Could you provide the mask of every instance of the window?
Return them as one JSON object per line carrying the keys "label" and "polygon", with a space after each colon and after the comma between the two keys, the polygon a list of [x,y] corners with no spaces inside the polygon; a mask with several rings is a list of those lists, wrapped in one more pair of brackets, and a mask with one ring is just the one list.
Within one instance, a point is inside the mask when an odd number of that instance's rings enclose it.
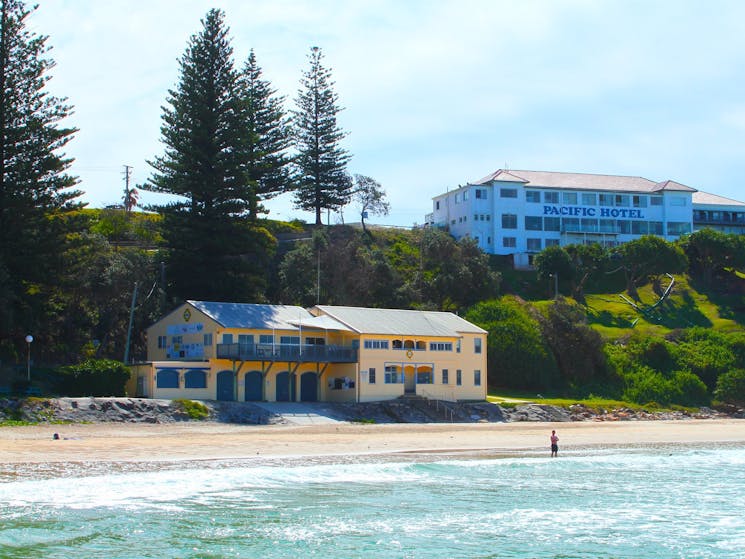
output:
{"label": "window", "polygon": [[560,243],[559,239],[546,239],[545,242],[545,247],[554,246],[558,246],[561,244]]}
{"label": "window", "polygon": [[581,230],[584,232],[598,232],[598,220],[590,218],[581,218]]}
{"label": "window", "polygon": [[481,354],[482,352],[482,342],[481,338],[475,338],[474,341],[474,353],[477,354]]}
{"label": "window", "polygon": [[558,204],[559,202],[559,193],[557,192],[544,192],[544,202],[547,204]]}
{"label": "window", "polygon": [[464,190],[462,194],[462,199],[464,202],[468,200],[468,190]]}
{"label": "window", "polygon": [[457,386],[461,386],[462,384],[462,372],[459,368],[457,371],[456,369],[456,384]]}
{"label": "window", "polygon": [[632,203],[633,207],[638,208],[646,208],[647,206],[647,196],[633,195],[632,198]]}
{"label": "window", "polygon": [[579,218],[562,218],[562,228],[564,231],[575,232],[579,231]]}
{"label": "window", "polygon": [[389,349],[389,340],[364,340],[364,349]]}
{"label": "window", "polygon": [[474,214],[473,219],[474,217],[474,221],[478,221],[479,219],[479,214]]}
{"label": "window", "polygon": [[611,233],[616,232],[615,224],[615,220],[609,219],[599,219],[599,231],[603,233]]}
{"label": "window", "polygon": [[158,370],[156,376],[156,382],[157,388],[179,388],[179,375],[178,371],[174,370]]}
{"label": "window", "polygon": [[531,203],[540,203],[541,199],[540,195],[540,191],[527,190],[526,193],[526,202]]}
{"label": "window", "polygon": [[663,223],[661,222],[656,221],[652,221],[650,222],[649,223],[649,232],[650,234],[659,235],[663,235]]}
{"label": "window", "polygon": [[651,196],[650,199],[650,205],[653,206],[662,206],[663,204],[663,200],[662,196]]}
{"label": "window", "polygon": [[631,228],[632,234],[641,235],[648,234],[648,222],[644,221],[631,221]]}
{"label": "window", "polygon": [[167,336],[158,336],[157,341],[157,345],[158,349],[163,349],[167,347]]}
{"label": "window", "polygon": [[387,384],[395,384],[404,383],[404,374],[399,371],[399,367],[395,366],[385,366],[384,383]]}
{"label": "window", "polygon": [[459,194],[456,193],[454,199],[454,203],[457,204],[459,203]]}
{"label": "window", "polygon": [[435,202],[435,206],[436,210],[439,210],[440,208],[440,202],[439,200]]}
{"label": "window", "polygon": [[238,337],[238,341],[239,345],[244,346],[253,345],[254,341],[254,339],[253,335],[239,335]]}
{"label": "window", "polygon": [[676,206],[681,207],[686,206],[686,198],[678,196],[670,198],[670,205],[672,206]]}
{"label": "window", "polygon": [[430,342],[429,347],[429,351],[453,351],[453,346],[452,342]]}
{"label": "window", "polygon": [[504,237],[503,240],[503,247],[508,248],[516,248],[516,237]]}
{"label": "window", "polygon": [[485,189],[476,189],[475,192],[475,198],[478,199],[487,199],[487,190]]}
{"label": "window", "polygon": [[628,207],[630,203],[630,200],[628,195],[615,195],[614,202],[615,200],[615,206],[620,207]]}
{"label": "window", "polygon": [[629,221],[617,220],[616,223],[617,232],[621,233],[622,234],[629,234],[630,232],[630,223]]}
{"label": "window", "polygon": [[527,250],[529,251],[536,252],[540,252],[541,250],[541,239],[539,238],[528,238],[527,241]]}
{"label": "window", "polygon": [[599,205],[602,206],[613,206],[613,195],[611,194],[599,194]]}
{"label": "window", "polygon": [[376,382],[376,369],[371,367],[369,368],[368,377],[368,383],[371,384],[375,384]]}
{"label": "window", "polygon": [[259,336],[259,340],[261,344],[274,344],[274,335],[262,334]]}
{"label": "window", "polygon": [[418,371],[416,374],[416,384],[434,384],[434,376],[432,371]]}
{"label": "window", "polygon": [[212,333],[208,333],[203,335],[203,342],[204,346],[212,346],[213,344],[213,335]]}
{"label": "window", "polygon": [[449,373],[448,369],[442,369],[442,383],[443,385],[447,385],[449,382]]}
{"label": "window", "polygon": [[392,349],[397,350],[395,349],[401,350],[399,349],[403,349],[403,344],[402,340],[398,339],[392,341]]}
{"label": "window", "polygon": [[232,334],[224,333],[222,337],[222,343],[225,344],[232,344],[233,342],[233,336]]}
{"label": "window", "polygon": [[557,217],[544,217],[543,227],[545,231],[560,231],[561,218]]}
{"label": "window", "polygon": [[517,189],[504,188],[500,188],[500,197],[503,198],[517,198]]}
{"label": "window", "polygon": [[667,235],[681,235],[690,233],[690,223],[686,222],[668,222],[667,227]]}
{"label": "window", "polygon": [[305,344],[308,345],[314,345],[318,346],[321,345],[325,345],[325,340],[324,338],[314,337],[306,337],[305,340]]}
{"label": "window", "polygon": [[280,339],[280,344],[296,345],[300,345],[300,337],[298,336],[281,336]]}
{"label": "window", "polygon": [[206,371],[202,370],[186,370],[184,377],[185,383],[184,387],[198,389],[207,387],[207,378]]}
{"label": "window", "polygon": [[577,193],[575,192],[564,192],[562,196],[563,204],[568,205],[576,205],[578,200]]}
{"label": "window", "polygon": [[502,229],[517,229],[517,214],[502,214]]}
{"label": "window", "polygon": [[542,217],[538,216],[525,216],[525,229],[531,231],[538,231],[542,230]]}
{"label": "window", "polygon": [[474,370],[474,386],[480,386],[481,384],[481,371],[479,370]]}
{"label": "window", "polygon": [[597,195],[594,193],[582,193],[581,197],[583,206],[584,205],[593,205],[591,206],[597,205]]}
{"label": "window", "polygon": [[415,349],[418,351],[426,351],[426,342],[422,341],[418,341],[417,340]]}

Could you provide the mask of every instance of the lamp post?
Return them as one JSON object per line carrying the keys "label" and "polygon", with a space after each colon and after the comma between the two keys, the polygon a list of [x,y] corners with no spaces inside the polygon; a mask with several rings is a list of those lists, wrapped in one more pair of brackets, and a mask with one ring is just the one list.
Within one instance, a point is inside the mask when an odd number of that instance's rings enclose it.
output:
{"label": "lamp post", "polygon": [[25,340],[27,344],[27,379],[30,383],[31,378],[30,369],[30,350],[31,344],[33,341],[33,336],[29,334],[30,335],[26,335]]}

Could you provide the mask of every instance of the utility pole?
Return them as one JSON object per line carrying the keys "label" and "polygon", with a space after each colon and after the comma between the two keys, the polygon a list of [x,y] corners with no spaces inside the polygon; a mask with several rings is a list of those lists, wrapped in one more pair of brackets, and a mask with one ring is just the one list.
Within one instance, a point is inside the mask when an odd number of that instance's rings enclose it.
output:
{"label": "utility pole", "polygon": [[132,202],[133,200],[130,188],[130,180],[133,167],[128,165],[124,165],[124,178],[125,182],[124,201],[124,207],[127,212],[131,211],[133,203]]}

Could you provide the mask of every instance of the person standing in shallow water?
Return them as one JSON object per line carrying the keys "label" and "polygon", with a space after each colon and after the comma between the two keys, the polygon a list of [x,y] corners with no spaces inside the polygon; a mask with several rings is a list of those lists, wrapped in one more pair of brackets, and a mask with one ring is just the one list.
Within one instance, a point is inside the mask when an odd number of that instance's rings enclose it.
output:
{"label": "person standing in shallow water", "polygon": [[559,439],[557,435],[555,430],[552,430],[551,437],[550,435],[551,449],[551,457],[557,457],[558,453],[558,443]]}

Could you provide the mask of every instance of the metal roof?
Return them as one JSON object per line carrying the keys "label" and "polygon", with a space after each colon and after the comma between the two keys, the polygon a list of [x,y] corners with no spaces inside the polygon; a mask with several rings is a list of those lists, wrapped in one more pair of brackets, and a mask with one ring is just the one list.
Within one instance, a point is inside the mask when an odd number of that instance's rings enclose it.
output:
{"label": "metal roof", "polygon": [[314,318],[306,309],[298,306],[256,304],[199,301],[189,300],[188,303],[208,316],[226,328],[280,329],[291,330],[297,330],[297,326],[292,322],[310,320]]}
{"label": "metal roof", "polygon": [[525,187],[542,188],[560,188],[564,189],[613,191],[649,193],[665,190],[674,190],[690,192],[697,190],[671,180],[656,182],[642,177],[628,176],[543,171],[513,170],[506,171],[501,169],[473,183],[475,185],[482,185],[495,181],[502,182],[523,183]]}
{"label": "metal roof", "polygon": [[319,316],[312,316],[308,319],[303,316],[302,320],[297,319],[289,321],[292,324],[305,329],[316,329],[340,331],[353,331],[349,327],[327,315],[323,315]]}
{"label": "metal roof", "polygon": [[363,334],[374,334],[411,336],[457,337],[464,333],[476,333],[483,334],[487,332],[453,313],[447,312],[394,309],[364,308],[339,306],[317,305],[314,309],[339,321],[358,333]]}
{"label": "metal roof", "polygon": [[738,210],[745,206],[745,203],[706,192],[699,191],[694,193],[692,199],[694,204],[701,205],[733,206],[738,207]]}

